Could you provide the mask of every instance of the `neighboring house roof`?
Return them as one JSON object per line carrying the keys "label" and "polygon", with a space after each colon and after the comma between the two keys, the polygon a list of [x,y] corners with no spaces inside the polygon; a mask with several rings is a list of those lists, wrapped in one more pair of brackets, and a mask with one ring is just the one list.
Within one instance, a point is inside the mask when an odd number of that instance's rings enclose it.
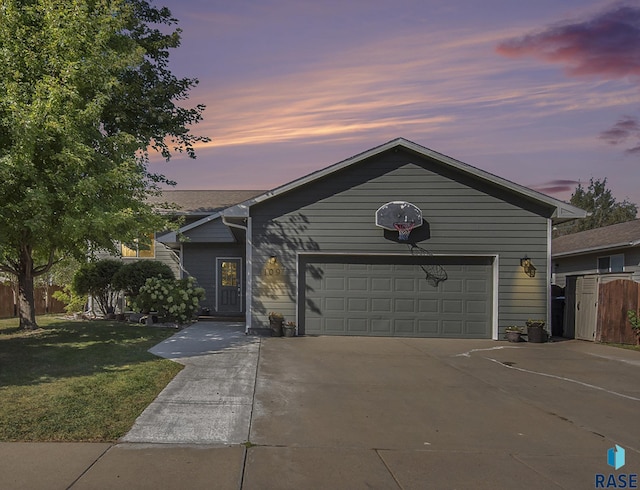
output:
{"label": "neighboring house roof", "polygon": [[222,215],[226,218],[244,218],[249,216],[249,208],[253,205],[275,197],[350,166],[394,148],[401,147],[425,157],[431,158],[482,181],[504,188],[550,207],[554,210],[552,216],[554,223],[558,223],[587,216],[587,212],[572,205],[512,182],[439,153],[403,138],[397,138],[384,144],[291,182],[272,190],[251,198],[244,202],[228,208],[222,211]]}
{"label": "neighboring house roof", "polygon": [[584,254],[593,252],[637,246],[640,246],[640,219],[635,220],[567,235],[553,239],[552,244],[552,257],[559,257]]}
{"label": "neighboring house roof", "polygon": [[264,190],[164,190],[160,196],[152,196],[147,200],[152,204],[160,204],[166,202],[175,204],[178,208],[177,214],[196,216],[206,216],[249,199],[265,192]]}

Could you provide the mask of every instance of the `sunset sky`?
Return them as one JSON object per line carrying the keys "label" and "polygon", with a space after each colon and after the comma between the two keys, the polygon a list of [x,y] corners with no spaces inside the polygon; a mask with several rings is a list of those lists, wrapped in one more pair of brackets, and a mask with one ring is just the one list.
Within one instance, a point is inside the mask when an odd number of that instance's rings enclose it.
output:
{"label": "sunset sky", "polygon": [[168,6],[184,31],[182,46],[171,54],[174,74],[200,79],[187,104],[206,103],[204,120],[193,132],[211,137],[211,142],[197,147],[197,160],[177,156],[169,163],[153,163],[152,168],[179,182],[177,189],[270,189],[400,136],[492,173],[567,201],[578,181],[606,178],[617,199],[640,203],[640,1],[622,2],[575,0],[323,0],[156,0],[155,4]]}

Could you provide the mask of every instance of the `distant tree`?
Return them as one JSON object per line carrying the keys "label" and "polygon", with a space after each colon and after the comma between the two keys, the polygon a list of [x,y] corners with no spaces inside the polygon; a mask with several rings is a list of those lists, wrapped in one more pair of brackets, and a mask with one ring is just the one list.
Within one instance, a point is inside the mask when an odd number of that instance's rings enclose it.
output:
{"label": "distant tree", "polygon": [[626,200],[617,203],[610,189],[606,188],[607,179],[600,180],[591,178],[586,190],[580,182],[571,197],[570,203],[591,213],[588,217],[558,227],[556,235],[559,236],[602,227],[635,219],[637,214],[637,205]]}
{"label": "distant tree", "polygon": [[89,251],[108,250],[116,253],[118,240],[127,243],[146,233],[167,228],[167,224],[147,202],[147,197],[159,191],[159,183],[170,183],[165,177],[148,171],[149,151],[158,151],[167,161],[173,153],[184,152],[194,158],[194,143],[208,139],[190,134],[188,126],[200,121],[204,106],[184,108],[177,105],[197,83],[195,79],[175,77],[168,68],[170,50],[179,46],[181,31],[173,27],[177,22],[167,8],[158,8],[143,0],[1,0],[0,12],[0,271],[17,277],[20,326],[25,329],[35,329],[34,278],[48,273],[53,265],[69,255],[81,260]]}
{"label": "distant tree", "polygon": [[113,259],[104,259],[93,262],[89,262],[81,265],[77,271],[73,279],[72,288],[73,293],[81,296],[90,295],[95,299],[98,304],[99,308],[103,314],[111,313],[115,311],[115,304],[119,293],[119,289],[113,285],[113,278],[123,265],[121,261]]}
{"label": "distant tree", "polygon": [[170,267],[165,263],[155,260],[138,260],[126,263],[116,272],[113,278],[113,286],[118,289],[123,291],[129,297],[134,298],[138,295],[141,287],[145,285],[146,280],[150,278],[157,278],[173,280],[176,277]]}

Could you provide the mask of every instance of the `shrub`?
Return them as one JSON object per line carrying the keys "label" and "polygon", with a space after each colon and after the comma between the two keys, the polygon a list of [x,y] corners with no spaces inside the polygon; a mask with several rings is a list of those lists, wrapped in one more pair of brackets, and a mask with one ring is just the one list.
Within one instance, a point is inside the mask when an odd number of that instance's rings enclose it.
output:
{"label": "shrub", "polygon": [[88,297],[85,295],[74,293],[70,285],[65,285],[62,290],[55,291],[52,296],[57,300],[62,302],[65,304],[64,309],[69,314],[84,312]]}
{"label": "shrub", "polygon": [[112,285],[113,278],[115,274],[123,265],[121,261],[112,259],[105,259],[94,262],[83,263],[76,272],[73,279],[72,286],[72,291],[78,295],[91,295],[97,302],[99,307],[103,314],[106,314],[114,311],[115,305],[119,290]]}
{"label": "shrub", "polygon": [[124,291],[127,296],[134,298],[139,294],[140,290],[145,284],[148,279],[154,277],[171,280],[175,279],[174,273],[168,265],[156,260],[139,260],[126,263],[113,275],[113,286],[117,289]]}
{"label": "shrub", "polygon": [[200,301],[204,299],[204,289],[195,286],[195,278],[190,278],[178,280],[155,277],[147,279],[145,285],[141,287],[135,302],[136,307],[143,312],[157,311],[159,315],[179,324],[187,323],[195,317],[200,305]]}

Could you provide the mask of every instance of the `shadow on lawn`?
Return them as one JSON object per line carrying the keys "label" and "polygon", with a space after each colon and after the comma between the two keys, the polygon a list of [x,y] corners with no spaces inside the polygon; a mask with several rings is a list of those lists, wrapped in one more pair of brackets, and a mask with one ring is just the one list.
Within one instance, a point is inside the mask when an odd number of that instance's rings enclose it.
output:
{"label": "shadow on lawn", "polygon": [[128,365],[159,359],[146,351],[174,333],[175,329],[165,329],[101,321],[82,322],[64,321],[50,325],[37,332],[18,334],[12,329],[4,329],[5,335],[0,335],[0,386],[32,385],[49,382],[61,378],[88,376],[94,374],[127,369]]}

